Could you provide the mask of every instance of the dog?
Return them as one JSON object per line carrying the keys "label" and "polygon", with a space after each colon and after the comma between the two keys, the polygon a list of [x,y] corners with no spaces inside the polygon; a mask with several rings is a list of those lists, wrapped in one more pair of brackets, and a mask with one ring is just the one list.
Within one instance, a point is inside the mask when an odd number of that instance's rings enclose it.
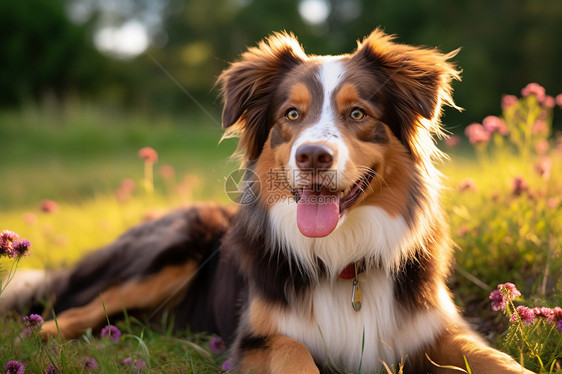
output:
{"label": "dog", "polygon": [[230,348],[234,373],[259,373],[379,372],[387,366],[404,366],[404,372],[452,372],[451,366],[466,367],[465,359],[473,373],[529,373],[507,355],[487,346],[459,315],[446,284],[451,265],[451,245],[446,220],[440,204],[440,176],[433,162],[442,155],[433,139],[444,134],[439,120],[443,105],[453,106],[451,81],[459,79],[459,72],[451,60],[457,51],[445,55],[437,50],[400,44],[378,28],[360,42],[353,53],[336,56],[307,56],[293,34],[276,32],[242,54],[241,58],[223,71],[218,80],[224,102],[222,121],[227,136],[240,136],[238,151],[245,169],[243,198],[237,209],[208,204],[181,209],[133,228],[108,246],[91,254],[69,271],[38,277],[37,285],[9,293],[4,308],[28,305],[47,294],[58,319],[44,322],[41,336],[77,337],[88,328],[103,325],[107,315],[119,315],[124,309],[150,317],[166,309],[176,313],[175,327],[220,334]]}

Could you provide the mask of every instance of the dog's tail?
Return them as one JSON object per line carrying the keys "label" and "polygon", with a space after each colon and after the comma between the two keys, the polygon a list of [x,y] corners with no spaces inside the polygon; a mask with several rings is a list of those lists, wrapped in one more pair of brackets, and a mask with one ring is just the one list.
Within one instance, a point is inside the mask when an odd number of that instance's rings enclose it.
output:
{"label": "dog's tail", "polygon": [[4,314],[8,311],[14,311],[23,314],[33,313],[42,314],[43,310],[49,309],[49,304],[52,306],[54,300],[52,290],[61,290],[65,288],[69,273],[68,271],[59,271],[39,270],[23,269],[17,271],[14,276],[6,286],[0,297],[0,313]]}
{"label": "dog's tail", "polygon": [[65,310],[84,305],[99,296],[101,292],[115,285],[138,281],[157,273],[168,266],[174,266],[193,261],[200,263],[217,251],[222,237],[228,228],[234,213],[233,209],[214,205],[200,205],[174,211],[160,218],[143,223],[129,230],[112,243],[89,254],[70,270],[63,271],[19,270],[0,297],[0,313],[12,310],[22,313],[37,313],[49,317],[50,311],[54,310],[57,314]]}

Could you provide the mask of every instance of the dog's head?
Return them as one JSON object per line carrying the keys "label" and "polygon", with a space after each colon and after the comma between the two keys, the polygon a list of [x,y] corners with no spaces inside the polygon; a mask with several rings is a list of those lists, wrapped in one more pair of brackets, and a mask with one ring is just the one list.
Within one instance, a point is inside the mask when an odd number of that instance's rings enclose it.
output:
{"label": "dog's head", "polygon": [[297,199],[297,223],[302,234],[311,237],[323,237],[331,233],[348,210],[367,204],[380,206],[392,215],[405,215],[408,209],[404,191],[411,187],[413,170],[430,168],[431,158],[438,153],[432,138],[440,132],[439,120],[442,104],[454,105],[451,96],[451,80],[458,77],[458,71],[447,61],[454,53],[446,55],[433,50],[397,44],[380,30],[376,30],[359,44],[355,53],[337,56],[318,56],[306,55],[296,39],[290,34],[275,34],[244,53],[240,61],[234,63],[222,73],[219,79],[224,97],[223,126],[240,137],[239,147],[248,163],[253,165],[262,183],[261,200],[270,207],[284,198]]}

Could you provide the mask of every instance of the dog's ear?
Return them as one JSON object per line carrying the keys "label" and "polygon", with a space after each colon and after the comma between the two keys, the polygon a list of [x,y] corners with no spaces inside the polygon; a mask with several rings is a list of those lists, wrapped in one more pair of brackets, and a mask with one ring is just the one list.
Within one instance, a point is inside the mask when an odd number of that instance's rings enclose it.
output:
{"label": "dog's ear", "polygon": [[282,33],[276,33],[260,42],[257,47],[252,47],[242,54],[241,59],[222,72],[217,82],[221,87],[224,103],[222,118],[222,126],[228,130],[226,135],[240,136],[239,149],[245,153],[246,160],[253,160],[258,157],[267,138],[271,126],[268,122],[274,91],[280,81],[289,70],[304,60],[306,56],[298,42],[292,34]]}
{"label": "dog's ear", "polygon": [[358,49],[352,57],[357,63],[367,64],[369,69],[379,77],[380,86],[378,96],[384,99],[386,105],[389,109],[386,115],[388,123],[394,134],[414,153],[420,137],[420,132],[426,132],[427,137],[441,134],[441,129],[439,121],[443,103],[459,109],[453,102],[451,80],[460,78],[460,73],[448,60],[456,55],[457,50],[445,55],[434,49],[429,49],[394,43],[393,36],[387,35],[378,28],[358,44]]}

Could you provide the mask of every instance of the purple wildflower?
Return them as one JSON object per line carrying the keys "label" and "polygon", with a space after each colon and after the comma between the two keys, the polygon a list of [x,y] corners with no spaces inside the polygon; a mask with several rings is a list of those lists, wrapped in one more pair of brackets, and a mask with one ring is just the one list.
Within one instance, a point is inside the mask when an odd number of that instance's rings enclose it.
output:
{"label": "purple wildflower", "polygon": [[222,367],[222,370],[225,371],[226,371],[230,370],[231,366],[231,358],[227,359],[224,363],[223,361]]}
{"label": "purple wildflower", "polygon": [[53,363],[50,363],[45,371],[45,374],[56,374],[57,371],[56,370],[55,365],[54,367]]}
{"label": "purple wildflower", "polygon": [[562,320],[559,320],[557,324],[557,327],[562,334]]}
{"label": "purple wildflower", "polygon": [[41,326],[43,322],[43,320],[41,316],[37,314],[31,314],[28,316],[24,316],[23,319],[24,323],[28,328],[32,328]]}
{"label": "purple wildflower", "polygon": [[20,334],[20,338],[26,338],[30,336],[31,334],[31,329],[29,328],[25,328],[25,330],[24,328]]}
{"label": "purple wildflower", "polygon": [[25,372],[25,368],[24,364],[14,360],[8,362],[5,368],[5,374],[22,374]]}
{"label": "purple wildflower", "polygon": [[132,358],[130,357],[128,357],[123,360],[123,364],[128,364],[132,363]]}
{"label": "purple wildflower", "polygon": [[211,352],[218,354],[223,353],[226,348],[225,344],[222,338],[218,337],[214,338],[212,338],[209,343]]}
{"label": "purple wildflower", "polygon": [[119,340],[122,334],[120,330],[115,326],[111,325],[109,325],[104,327],[101,331],[101,337],[108,337],[115,341]]}
{"label": "purple wildflower", "polygon": [[146,363],[143,360],[139,359],[135,359],[133,363],[134,368],[140,371],[142,369],[146,367]]}
{"label": "purple wildflower", "polygon": [[84,368],[88,370],[96,369],[98,368],[98,364],[96,360],[95,359],[91,357],[87,357],[84,362]]}
{"label": "purple wildflower", "polygon": [[29,247],[31,246],[31,242],[29,240],[25,239],[20,239],[13,242],[12,245],[13,253],[12,251],[13,257],[18,257],[25,256],[29,255]]}
{"label": "purple wildflower", "polygon": [[495,311],[505,310],[506,303],[504,298],[499,290],[493,290],[490,294],[489,299],[492,300],[492,309]]}
{"label": "purple wildflower", "polygon": [[525,324],[529,325],[532,324],[535,319],[535,314],[533,310],[528,308],[524,306],[518,306],[516,309],[516,313],[513,313],[510,319],[511,322],[515,322],[519,321],[519,320]]}

